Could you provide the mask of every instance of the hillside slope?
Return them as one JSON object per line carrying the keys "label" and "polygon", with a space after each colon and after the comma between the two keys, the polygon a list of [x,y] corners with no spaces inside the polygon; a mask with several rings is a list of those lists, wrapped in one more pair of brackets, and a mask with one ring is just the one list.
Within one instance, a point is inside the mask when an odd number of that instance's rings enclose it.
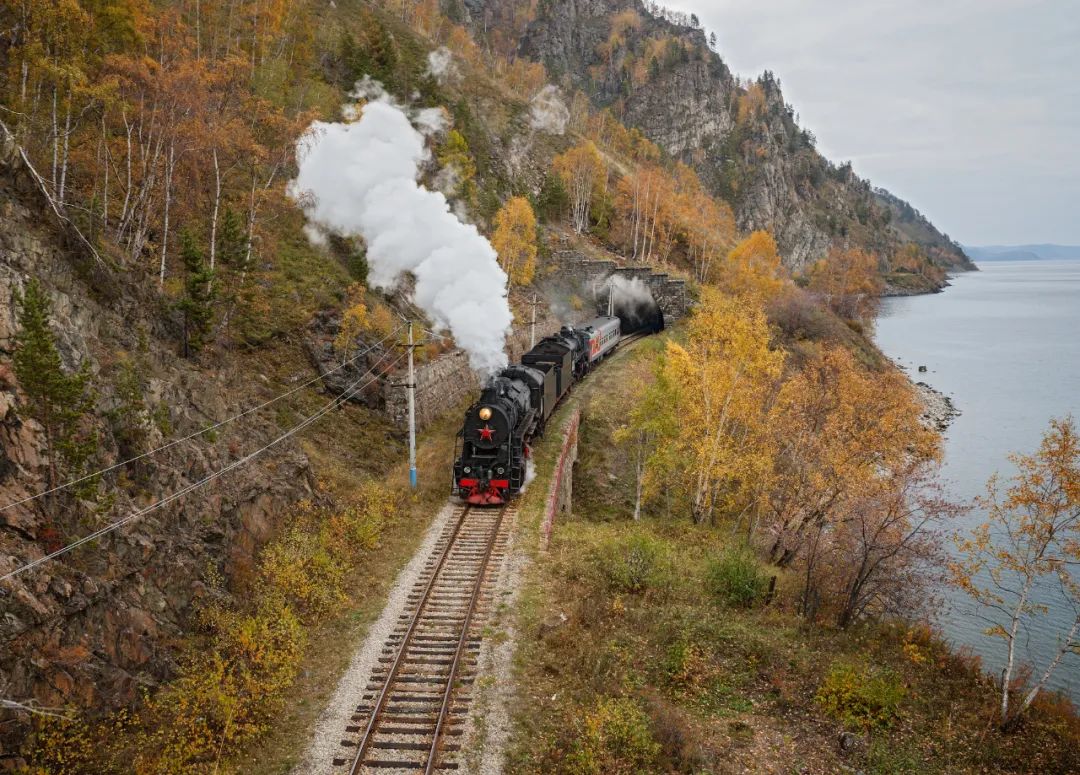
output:
{"label": "hillside slope", "polygon": [[[765,229],[774,233],[787,266],[796,271],[823,257],[833,243],[851,244],[877,252],[887,272],[891,258],[906,243],[915,242],[935,264],[951,270],[975,268],[957,244],[902,202],[858,177],[848,164],[833,165],[816,150],[813,134],[798,125],[794,108],[785,102],[779,79],[767,72],[753,82],[740,81],[709,46],[704,32],[683,22],[681,18],[634,0],[593,0],[586,2],[555,0],[539,4],[536,18],[525,30],[520,40],[521,53],[545,64],[550,75],[569,90],[582,90],[597,107],[608,108],[627,125],[635,127],[673,156],[692,165],[712,192],[732,202],[740,229]],[[467,4],[474,12],[474,27],[485,29],[521,18],[501,5],[508,0],[488,0],[487,5]]]}

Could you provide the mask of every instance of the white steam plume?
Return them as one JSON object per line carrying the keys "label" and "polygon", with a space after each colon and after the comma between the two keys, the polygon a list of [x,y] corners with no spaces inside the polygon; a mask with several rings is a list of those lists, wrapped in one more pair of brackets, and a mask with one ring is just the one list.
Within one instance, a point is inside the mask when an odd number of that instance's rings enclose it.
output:
{"label": "white steam plume", "polygon": [[[367,244],[371,284],[377,288],[392,288],[406,271],[415,275],[415,301],[438,329],[447,329],[468,355],[472,368],[489,375],[508,363],[503,348],[513,318],[507,300],[507,278],[490,243],[474,227],[455,218],[443,193],[430,191],[417,183],[420,164],[429,158],[422,134],[415,128],[404,110],[383,95],[354,112],[356,121],[313,123],[297,144],[298,177],[289,186],[289,194],[302,206],[308,219],[319,229],[350,237],[362,236]],[[423,130],[435,131],[441,111],[424,111],[413,117]]]}
{"label": "white steam plume", "polygon": [[624,305],[632,307],[655,305],[655,301],[649,286],[639,277],[628,278],[618,275],[611,275],[604,283],[605,287],[610,289],[615,305]]}
{"label": "white steam plume", "polygon": [[426,74],[433,76],[440,84],[444,83],[448,80],[454,79],[458,74],[457,68],[453,61],[451,52],[444,46],[430,52],[427,57],[428,63]]}
{"label": "white steam plume", "polygon": [[553,84],[548,84],[530,100],[530,126],[534,129],[557,135],[563,135],[570,117],[570,112],[562,100],[559,88]]}

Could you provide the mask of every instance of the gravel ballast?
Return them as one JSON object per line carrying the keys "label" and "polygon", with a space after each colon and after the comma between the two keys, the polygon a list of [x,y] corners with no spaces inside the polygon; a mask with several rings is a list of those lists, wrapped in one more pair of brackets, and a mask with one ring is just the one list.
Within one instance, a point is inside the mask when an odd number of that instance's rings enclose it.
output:
{"label": "gravel ballast", "polygon": [[349,724],[379,657],[385,643],[391,634],[399,616],[406,608],[408,594],[418,579],[454,509],[454,503],[447,502],[429,526],[422,542],[407,565],[402,569],[388,594],[386,604],[380,616],[371,626],[346,671],[342,676],[333,695],[315,727],[311,741],[300,763],[292,771],[292,775],[342,775],[342,768],[333,766],[333,759],[349,750],[340,745],[346,735],[346,728]]}

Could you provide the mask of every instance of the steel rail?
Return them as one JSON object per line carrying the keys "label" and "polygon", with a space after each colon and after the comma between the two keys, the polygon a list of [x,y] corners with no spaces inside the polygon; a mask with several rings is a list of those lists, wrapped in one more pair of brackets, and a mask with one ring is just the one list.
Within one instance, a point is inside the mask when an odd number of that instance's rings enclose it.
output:
{"label": "steel rail", "polygon": [[409,646],[413,635],[422,617],[437,579],[455,543],[467,516],[471,510],[471,506],[466,504],[432,572],[412,619],[393,660],[392,665],[372,711],[348,775],[357,775],[363,766],[364,758],[369,748],[391,689],[404,662],[404,657]]}
{"label": "steel rail", "polygon": [[468,639],[470,629],[487,573],[488,565],[497,542],[503,519],[510,507],[508,503],[501,507],[492,529],[480,564],[467,611],[451,666],[432,740],[427,759],[423,764],[424,775],[431,775],[436,767],[442,732],[453,696],[457,673]]}

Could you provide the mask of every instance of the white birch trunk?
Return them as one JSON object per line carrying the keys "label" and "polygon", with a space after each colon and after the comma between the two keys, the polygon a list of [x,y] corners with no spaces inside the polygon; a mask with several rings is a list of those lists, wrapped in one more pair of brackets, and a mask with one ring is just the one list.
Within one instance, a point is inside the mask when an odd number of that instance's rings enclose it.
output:
{"label": "white birch trunk", "polygon": [[215,184],[215,191],[211,219],[209,254],[209,267],[212,272],[215,268],[216,254],[216,238],[220,206],[221,192],[221,178],[218,151],[215,145],[212,156],[214,162]]}
{"label": "white birch trunk", "polygon": [[58,200],[61,207],[63,207],[65,199],[66,180],[68,165],[71,128],[71,95],[69,95],[65,113],[64,137],[63,141],[58,196]]}
{"label": "white birch trunk", "polygon": [[171,197],[171,187],[174,168],[175,154],[175,140],[170,143],[166,164],[164,187],[163,227],[159,273],[159,290],[163,289],[166,270],[167,247],[169,232]]}

